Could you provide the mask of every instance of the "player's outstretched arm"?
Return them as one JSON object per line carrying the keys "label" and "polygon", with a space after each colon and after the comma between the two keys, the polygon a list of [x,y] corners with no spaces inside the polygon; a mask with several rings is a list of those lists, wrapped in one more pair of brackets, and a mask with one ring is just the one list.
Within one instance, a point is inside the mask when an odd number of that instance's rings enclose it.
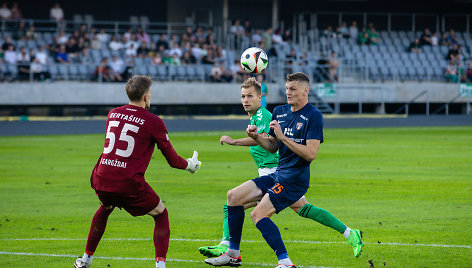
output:
{"label": "player's outstretched arm", "polygon": [[166,159],[169,165],[174,168],[187,170],[192,173],[194,173],[200,168],[201,164],[201,163],[198,159],[198,154],[195,150],[193,156],[193,157],[186,160],[182,158],[182,157],[178,155],[170,142],[168,142],[164,144],[159,146],[159,148]]}
{"label": "player's outstretched arm", "polygon": [[223,145],[224,145],[224,143],[231,145],[240,146],[254,146],[258,145],[256,141],[249,137],[245,138],[237,139],[233,139],[229,136],[222,136],[220,139],[220,144]]}
{"label": "player's outstretched arm", "polygon": [[253,125],[249,125],[246,131],[248,136],[253,139],[256,143],[268,151],[272,153],[273,153],[277,152],[278,148],[278,143],[276,139],[271,136],[267,136],[267,134],[263,133],[258,133],[257,130],[257,126]]}
{"label": "player's outstretched arm", "polygon": [[198,152],[196,151],[194,151],[192,158],[188,158],[187,161],[188,164],[186,168],[189,172],[194,173],[199,169],[201,165],[201,161],[198,160]]}

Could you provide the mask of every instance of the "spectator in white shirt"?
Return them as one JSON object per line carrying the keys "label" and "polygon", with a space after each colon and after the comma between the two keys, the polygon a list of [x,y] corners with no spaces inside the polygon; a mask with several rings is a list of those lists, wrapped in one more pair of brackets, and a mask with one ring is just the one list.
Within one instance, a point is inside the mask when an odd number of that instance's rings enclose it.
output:
{"label": "spectator in white shirt", "polygon": [[6,20],[10,19],[12,14],[9,8],[8,7],[6,2],[4,2],[1,7],[0,10],[0,19],[5,20]]}
{"label": "spectator in white shirt", "polygon": [[58,46],[59,45],[67,43],[68,39],[69,39],[67,35],[66,35],[64,31],[61,31],[59,34],[57,41]]}
{"label": "spectator in white shirt", "polygon": [[16,64],[18,60],[18,56],[16,52],[14,51],[14,47],[10,45],[8,48],[8,50],[4,52],[4,59],[6,63],[11,64]]}
{"label": "spectator in white shirt", "polygon": [[109,44],[109,48],[114,51],[116,51],[122,49],[123,47],[121,43],[121,42],[118,41],[116,36],[113,36],[112,39]]}
{"label": "spectator in white shirt", "polygon": [[170,51],[169,53],[171,57],[172,56],[175,54],[180,58],[182,55],[183,54],[182,51],[179,46],[178,43],[174,43],[173,46],[173,47]]}
{"label": "spectator in white shirt", "polygon": [[37,59],[39,63],[44,65],[48,64],[48,53],[44,50],[42,46],[38,46],[38,49],[35,54],[35,58]]}
{"label": "spectator in white shirt", "polygon": [[252,36],[252,40],[253,44],[259,44],[262,40],[261,31],[260,29],[256,29],[255,33]]}
{"label": "spectator in white shirt", "polygon": [[137,50],[134,46],[134,44],[130,44],[132,45],[126,49],[125,53],[126,57],[136,57],[137,55]]}
{"label": "spectator in white shirt", "polygon": [[50,13],[50,18],[56,20],[58,22],[60,22],[64,20],[64,14],[63,10],[60,6],[59,3],[57,3],[51,8]]}
{"label": "spectator in white shirt", "polygon": [[124,61],[116,56],[114,56],[113,55],[112,60],[110,63],[110,67],[113,72],[118,75],[120,75],[124,70],[125,65]]}
{"label": "spectator in white shirt", "polygon": [[233,24],[230,29],[231,33],[235,35],[242,36],[244,33],[244,27],[240,24],[240,20],[239,19],[235,19]]}
{"label": "spectator in white shirt", "polygon": [[350,38],[357,40],[358,36],[358,32],[357,23],[356,21],[353,21],[349,29],[349,32]]}
{"label": "spectator in white shirt", "polygon": [[99,41],[103,43],[108,42],[109,40],[109,36],[105,31],[105,29],[101,29],[99,33],[96,35]]}

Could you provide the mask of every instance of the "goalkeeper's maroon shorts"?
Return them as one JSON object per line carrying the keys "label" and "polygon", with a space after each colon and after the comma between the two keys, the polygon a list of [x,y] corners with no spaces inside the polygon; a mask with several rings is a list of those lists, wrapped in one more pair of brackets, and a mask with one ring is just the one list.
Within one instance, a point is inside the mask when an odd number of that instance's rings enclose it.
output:
{"label": "goalkeeper's maroon shorts", "polygon": [[133,216],[140,216],[145,215],[158,206],[160,199],[153,189],[146,183],[146,186],[144,191],[131,194],[124,194],[109,192],[99,191],[95,191],[97,196],[101,202],[105,206],[113,206],[125,209],[127,212]]}

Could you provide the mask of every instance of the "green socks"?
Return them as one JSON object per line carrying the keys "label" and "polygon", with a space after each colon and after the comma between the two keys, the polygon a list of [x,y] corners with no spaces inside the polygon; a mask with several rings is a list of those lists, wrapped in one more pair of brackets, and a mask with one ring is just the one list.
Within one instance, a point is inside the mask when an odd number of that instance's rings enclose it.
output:
{"label": "green socks", "polygon": [[223,232],[222,241],[229,241],[230,239],[229,229],[228,220],[228,208],[227,203],[223,206],[224,215]]}
{"label": "green socks", "polygon": [[320,208],[318,208],[311,204],[307,204],[302,207],[298,213],[301,217],[309,218],[322,224],[326,226],[330,227],[334,229],[340,233],[343,234],[347,227],[346,225],[345,225],[328,211]]}

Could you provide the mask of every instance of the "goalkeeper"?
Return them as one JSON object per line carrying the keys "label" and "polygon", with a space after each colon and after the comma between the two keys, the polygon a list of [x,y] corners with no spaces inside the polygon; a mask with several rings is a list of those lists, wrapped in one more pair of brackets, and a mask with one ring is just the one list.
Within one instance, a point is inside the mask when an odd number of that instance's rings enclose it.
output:
{"label": "goalkeeper", "polygon": [[[261,106],[262,91],[260,83],[257,82],[255,78],[251,77],[246,80],[241,86],[241,101],[244,108],[250,117],[250,125],[255,125],[259,134],[267,137],[270,130],[269,124],[272,119],[271,113],[265,108]],[[307,202],[304,195],[299,200],[289,207],[300,216],[311,219],[336,230],[348,238],[348,243],[354,248],[354,256],[360,254],[358,247],[359,241],[355,240],[355,235],[349,239],[350,229],[337,219],[329,212],[323,209],[315,207]],[[249,137],[238,139],[233,139],[229,136],[222,136],[220,139],[220,145],[226,144],[240,146],[250,146],[250,152],[258,168],[259,176],[264,176],[275,172],[277,168],[279,160],[278,152],[272,153],[260,147],[253,138]],[[200,247],[199,252],[205,256],[210,257],[217,257],[223,254],[228,250],[230,237],[228,223],[228,207],[226,203],[223,208],[224,214],[223,233],[221,242],[217,245]],[[253,202],[244,205],[244,210],[256,206],[257,202]]]}

